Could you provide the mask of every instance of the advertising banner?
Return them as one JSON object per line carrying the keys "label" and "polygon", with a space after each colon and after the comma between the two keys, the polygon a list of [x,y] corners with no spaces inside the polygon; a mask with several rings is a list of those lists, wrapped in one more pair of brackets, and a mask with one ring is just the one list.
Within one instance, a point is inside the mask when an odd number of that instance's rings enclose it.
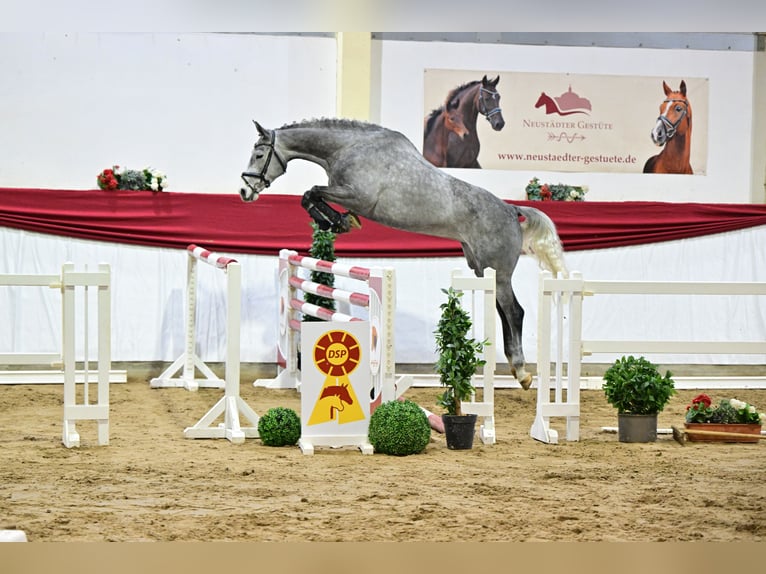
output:
{"label": "advertising banner", "polygon": [[425,69],[424,74],[424,130],[423,153],[435,166],[446,167],[583,172],[661,173],[705,174],[707,159],[708,79],[682,76],[668,78],[637,76],[562,74]]}

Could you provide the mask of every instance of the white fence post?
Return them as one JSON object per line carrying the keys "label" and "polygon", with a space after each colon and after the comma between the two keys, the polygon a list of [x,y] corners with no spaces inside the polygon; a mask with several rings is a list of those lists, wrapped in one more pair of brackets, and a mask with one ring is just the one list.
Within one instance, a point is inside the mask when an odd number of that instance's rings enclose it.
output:
{"label": "white fence post", "polygon": [[[64,404],[62,442],[67,448],[80,446],[80,437],[76,428],[76,420],[97,420],[98,445],[107,445],[109,441],[109,379],[111,355],[111,344],[110,327],[111,323],[110,270],[108,265],[104,264],[99,265],[99,271],[95,273],[76,273],[72,263],[65,263],[62,268],[61,280],[62,304],[62,351],[64,375]],[[90,286],[98,287],[97,301],[98,319],[98,368],[97,401],[94,405],[89,402],[88,389],[88,382],[87,350],[89,345],[87,324],[83,327],[84,337],[84,366],[83,403],[77,404],[75,339],[76,335],[76,310],[75,287],[84,287],[84,308],[89,305],[88,290]],[[83,315],[87,321],[87,312],[83,311]]]}
{"label": "white fence post", "polygon": [[[462,409],[465,414],[476,414],[482,418],[482,423],[479,430],[479,437],[484,444],[494,444],[496,440],[494,413],[494,378],[496,366],[496,274],[493,268],[485,268],[483,277],[467,276],[462,276],[459,270],[454,270],[451,277],[451,285],[454,289],[471,293],[473,303],[474,292],[482,291],[483,329],[483,336],[481,340],[486,340],[489,344],[484,348],[483,357],[486,362],[483,368],[482,381],[482,401],[476,401],[475,395],[470,402],[463,403]],[[474,327],[477,318],[476,313],[471,312],[472,323]]]}

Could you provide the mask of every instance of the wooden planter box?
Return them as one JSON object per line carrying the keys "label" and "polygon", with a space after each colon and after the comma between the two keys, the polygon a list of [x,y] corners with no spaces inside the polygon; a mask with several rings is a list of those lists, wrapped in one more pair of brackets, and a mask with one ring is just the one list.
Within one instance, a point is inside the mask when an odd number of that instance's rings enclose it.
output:
{"label": "wooden planter box", "polygon": [[685,428],[689,430],[698,430],[733,433],[747,434],[754,435],[752,439],[747,437],[728,437],[704,435],[686,434],[687,440],[691,442],[716,442],[739,443],[755,443],[759,441],[758,437],[761,432],[762,426],[758,424],[733,424],[711,423],[685,423]]}

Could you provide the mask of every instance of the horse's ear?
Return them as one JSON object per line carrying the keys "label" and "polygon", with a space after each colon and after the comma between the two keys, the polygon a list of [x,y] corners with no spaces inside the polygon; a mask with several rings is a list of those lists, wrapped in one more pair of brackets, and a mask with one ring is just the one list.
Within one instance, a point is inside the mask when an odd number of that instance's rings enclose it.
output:
{"label": "horse's ear", "polygon": [[667,84],[664,80],[663,82],[663,89],[666,96],[668,96],[672,91],[672,90]]}
{"label": "horse's ear", "polygon": [[268,137],[269,135],[269,131],[263,128],[257,121],[253,120],[253,122],[258,132],[259,136],[264,137]]}
{"label": "horse's ear", "polygon": [[489,82],[487,75],[485,74],[482,79],[482,84],[485,85]]}
{"label": "horse's ear", "polygon": [[680,93],[684,96],[686,96],[686,85],[684,80],[682,80],[680,84],[680,88],[679,89]]}
{"label": "horse's ear", "polygon": [[498,74],[496,78],[492,81],[491,82],[492,87],[496,87],[499,82],[500,77],[499,74]]}

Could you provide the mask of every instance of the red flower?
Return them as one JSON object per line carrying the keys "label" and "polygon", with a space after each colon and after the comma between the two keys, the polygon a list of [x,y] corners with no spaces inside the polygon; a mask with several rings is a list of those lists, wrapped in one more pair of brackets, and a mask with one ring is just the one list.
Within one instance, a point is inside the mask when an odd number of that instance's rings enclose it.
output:
{"label": "red flower", "polygon": [[541,188],[540,194],[542,201],[551,200],[552,196],[552,192],[548,189],[547,185],[545,185]]}
{"label": "red flower", "polygon": [[705,408],[709,408],[712,403],[711,398],[705,394],[701,394],[692,399],[692,405],[699,404],[701,403],[705,405]]}

